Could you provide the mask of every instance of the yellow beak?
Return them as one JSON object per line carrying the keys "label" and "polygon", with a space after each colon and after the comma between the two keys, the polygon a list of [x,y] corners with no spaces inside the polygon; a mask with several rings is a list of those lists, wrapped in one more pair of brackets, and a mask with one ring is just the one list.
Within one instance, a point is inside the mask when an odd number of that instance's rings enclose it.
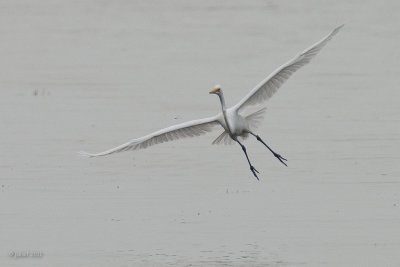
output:
{"label": "yellow beak", "polygon": [[216,94],[220,91],[220,87],[216,87],[218,86],[214,87],[213,87],[211,91],[210,90],[209,94]]}

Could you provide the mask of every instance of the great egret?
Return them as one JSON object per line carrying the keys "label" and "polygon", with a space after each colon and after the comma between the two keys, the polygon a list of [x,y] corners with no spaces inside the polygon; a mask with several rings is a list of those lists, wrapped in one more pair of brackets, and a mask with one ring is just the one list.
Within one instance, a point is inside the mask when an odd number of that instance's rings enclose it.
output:
{"label": "great egret", "polygon": [[117,147],[95,154],[84,152],[80,152],[81,156],[92,157],[104,156],[119,152],[131,150],[143,149],[156,144],[176,140],[182,138],[198,136],[202,135],[210,131],[216,126],[221,126],[224,130],[213,142],[213,144],[230,143],[234,141],[240,145],[245,155],[253,175],[258,179],[256,168],[252,165],[247,153],[246,148],[238,138],[246,139],[250,133],[267,148],[280,162],[286,166],[287,159],[282,156],[271,149],[254,131],[263,117],[266,108],[264,107],[246,116],[243,113],[247,107],[260,105],[272,96],[291,75],[303,66],[310,62],[311,60],[327,43],[344,25],[341,25],[333,30],[331,33],[278,68],[249,92],[239,103],[232,107],[226,109],[223,91],[219,85],[214,86],[209,93],[216,94],[219,98],[221,104],[222,112],[212,117],[187,122],[168,127],[139,138],[130,141]]}

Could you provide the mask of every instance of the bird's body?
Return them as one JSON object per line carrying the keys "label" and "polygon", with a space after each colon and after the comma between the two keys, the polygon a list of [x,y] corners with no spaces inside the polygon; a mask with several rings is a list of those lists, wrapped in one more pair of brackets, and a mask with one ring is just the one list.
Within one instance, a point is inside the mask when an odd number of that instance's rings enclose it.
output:
{"label": "bird's body", "polygon": [[[332,31],[330,34],[278,68],[254,88],[238,103],[234,106],[227,108],[225,104],[225,100],[222,89],[219,85],[215,86],[210,92],[210,94],[217,94],[220,100],[222,112],[212,117],[187,122],[165,128],[140,138],[134,139],[117,147],[95,154],[81,152],[81,156],[92,157],[104,156],[115,153],[130,150],[143,149],[156,144],[170,141],[182,138],[202,135],[210,131],[216,126],[221,126],[224,130],[213,142],[213,144],[228,144],[236,142],[240,145],[245,154],[251,170],[254,176],[258,179],[257,173],[259,172],[252,166],[245,147],[241,142],[238,137],[245,139],[251,134],[267,147],[280,162],[287,166],[283,157],[274,151],[254,132],[263,117],[265,110],[262,104],[271,97],[292,74],[310,61],[343,26],[343,24]],[[244,115],[246,109],[251,106],[262,106],[262,108],[248,115]]]}
{"label": "bird's body", "polygon": [[234,140],[239,136],[246,138],[251,130],[249,126],[249,122],[242,116],[239,113],[232,109],[228,109],[226,112],[226,117],[224,117],[225,125],[224,130],[229,133],[230,137]]}
{"label": "bird's body", "polygon": [[249,121],[247,120],[235,110],[233,108],[229,108],[224,111],[218,116],[218,121],[224,129],[227,134],[234,140],[239,136],[246,137],[251,129],[250,130]]}

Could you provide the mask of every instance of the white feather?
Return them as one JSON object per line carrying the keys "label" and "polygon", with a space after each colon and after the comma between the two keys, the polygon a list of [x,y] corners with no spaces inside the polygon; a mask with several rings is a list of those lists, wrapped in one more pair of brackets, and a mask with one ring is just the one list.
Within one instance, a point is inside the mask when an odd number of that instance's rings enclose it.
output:
{"label": "white feather", "polygon": [[[262,103],[271,97],[292,74],[310,61],[327,43],[343,26],[343,25],[333,30],[330,34],[301,53],[277,69],[248,93],[239,103],[230,108],[226,108],[223,93],[219,85],[213,88],[211,92],[219,96],[223,112],[213,117],[197,120],[195,120],[165,128],[150,134],[130,141],[114,148],[98,153],[78,152],[82,157],[97,157],[130,150],[144,149],[153,145],[179,139],[203,135],[212,130],[214,126],[220,125],[224,130],[213,142],[213,144],[230,144],[239,137],[245,139],[250,133],[255,134],[251,131],[257,128],[262,119],[266,109],[263,108],[249,115],[245,116],[240,115],[242,108]],[[257,177],[254,171],[253,174]]]}
{"label": "white feather", "polygon": [[262,81],[254,88],[238,103],[232,108],[235,110],[239,110],[246,107],[262,103],[272,97],[277,91],[285,81],[289,79],[291,75],[303,66],[310,62],[312,58],[316,56],[317,54],[332,38],[344,25],[341,25],[333,30],[332,32],[322,39],[278,68]]}
{"label": "white feather", "polygon": [[219,124],[216,116],[208,118],[195,120],[172,126],[160,130],[152,133],[148,135],[132,140],[126,143],[116,147],[99,153],[95,153],[79,152],[79,155],[85,157],[96,157],[109,155],[115,153],[131,150],[144,149],[150,146],[157,144],[185,138],[203,135],[211,131],[213,127]]}

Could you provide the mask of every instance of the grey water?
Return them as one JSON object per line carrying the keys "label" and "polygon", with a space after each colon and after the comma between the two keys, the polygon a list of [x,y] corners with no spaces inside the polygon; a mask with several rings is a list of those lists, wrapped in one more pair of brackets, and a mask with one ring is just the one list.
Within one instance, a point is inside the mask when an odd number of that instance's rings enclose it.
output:
{"label": "grey water", "polygon": [[[398,266],[400,262],[400,166],[399,85],[400,70],[398,1],[256,1],[159,1],[118,1],[2,0],[0,4],[0,93],[0,178],[0,266]],[[216,131],[203,137],[158,145],[145,150],[123,153],[104,158],[83,160],[75,155],[78,150],[98,152],[172,124],[213,115],[220,110],[217,98],[207,93],[214,84],[222,84],[228,105],[233,105],[269,73],[343,23],[345,27],[310,64],[298,71],[267,104],[267,114],[258,132],[275,150],[288,159],[289,167],[285,167],[254,139],[247,139],[246,145],[254,165],[260,172],[260,182],[253,178],[239,146],[212,146],[211,142],[221,133]]]}

